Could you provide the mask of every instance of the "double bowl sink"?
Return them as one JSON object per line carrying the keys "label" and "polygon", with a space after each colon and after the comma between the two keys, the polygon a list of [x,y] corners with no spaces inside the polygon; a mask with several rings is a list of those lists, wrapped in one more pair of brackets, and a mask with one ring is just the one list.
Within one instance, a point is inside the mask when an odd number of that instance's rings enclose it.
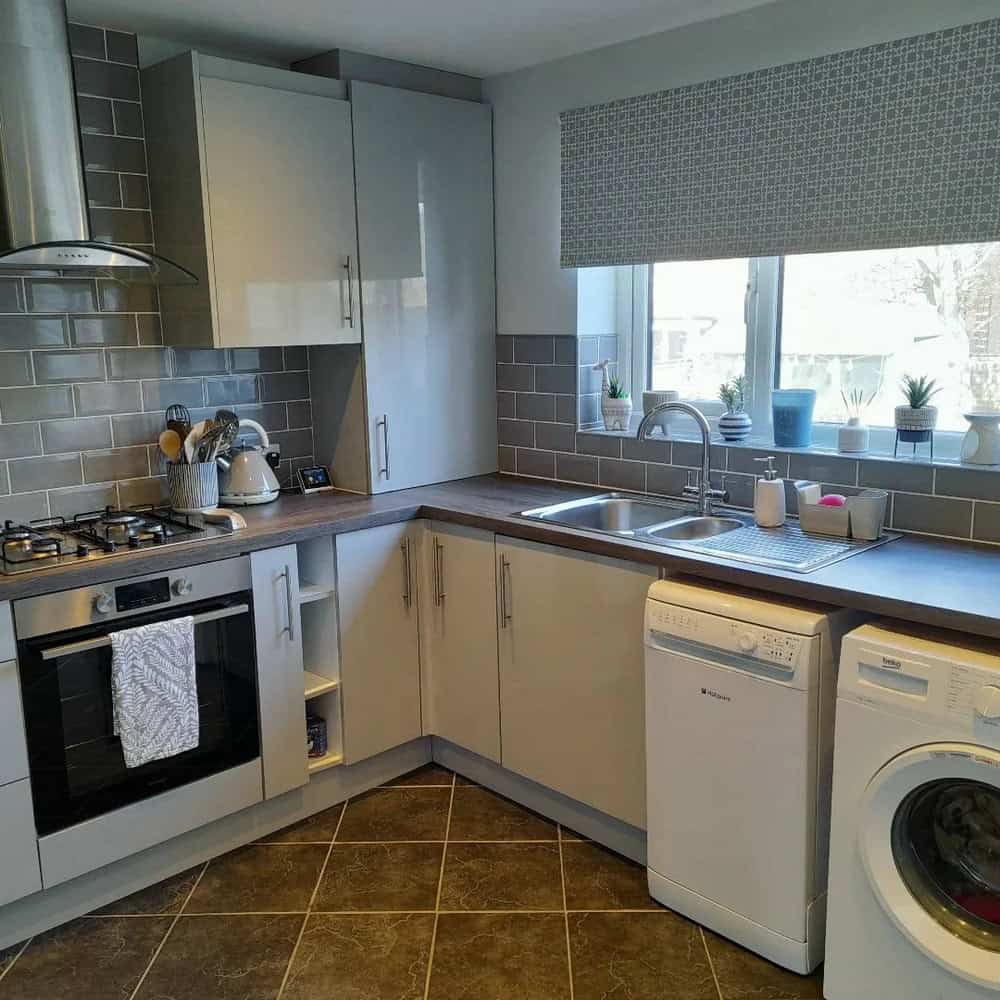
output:
{"label": "double bowl sink", "polygon": [[728,511],[707,515],[692,513],[689,505],[667,500],[652,500],[620,493],[609,493],[520,512],[521,517],[573,528],[760,565],[803,573],[812,571],[879,545],[897,536],[884,533],[880,539],[868,542],[842,538],[816,537],[803,533],[797,525],[790,523],[778,528],[758,528],[750,515]]}
{"label": "double bowl sink", "polygon": [[554,505],[522,512],[522,516],[580,529],[663,542],[691,542],[712,537],[746,526],[751,520],[729,514],[704,516],[691,514],[682,507],[667,502],[646,500],[619,494],[609,494]]}

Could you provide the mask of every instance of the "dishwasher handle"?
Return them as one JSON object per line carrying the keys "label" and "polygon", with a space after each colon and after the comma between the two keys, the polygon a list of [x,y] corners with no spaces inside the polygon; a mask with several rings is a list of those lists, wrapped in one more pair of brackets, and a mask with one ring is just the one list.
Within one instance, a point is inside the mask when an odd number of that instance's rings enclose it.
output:
{"label": "dishwasher handle", "polygon": [[647,629],[647,645],[654,649],[695,659],[711,666],[719,666],[788,681],[795,676],[797,669],[795,664],[785,664],[738,653],[708,644],[671,635],[655,629]]}

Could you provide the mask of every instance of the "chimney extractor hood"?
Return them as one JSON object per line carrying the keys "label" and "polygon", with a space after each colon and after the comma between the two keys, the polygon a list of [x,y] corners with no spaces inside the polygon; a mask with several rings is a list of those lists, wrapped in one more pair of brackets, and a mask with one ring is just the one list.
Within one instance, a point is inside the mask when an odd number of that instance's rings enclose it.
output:
{"label": "chimney extractor hood", "polygon": [[197,277],[171,261],[135,248],[91,241],[68,34],[65,0],[0,0],[0,269],[87,271],[125,281],[164,284],[197,284]]}

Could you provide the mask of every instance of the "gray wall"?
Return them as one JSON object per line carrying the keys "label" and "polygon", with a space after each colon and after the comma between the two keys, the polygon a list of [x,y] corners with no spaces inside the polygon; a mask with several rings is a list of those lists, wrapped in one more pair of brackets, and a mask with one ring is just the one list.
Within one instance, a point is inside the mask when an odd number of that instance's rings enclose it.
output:
{"label": "gray wall", "polygon": [[783,0],[745,12],[677,29],[486,80],[483,96],[494,105],[498,321],[498,333],[509,335],[577,334],[577,274],[559,269],[559,228],[560,194],[558,113],[563,110],[734,74],[997,16],[997,0],[912,0],[876,4],[868,0]]}
{"label": "gray wall", "polygon": [[[0,519],[23,520],[76,513],[106,506],[159,502],[165,493],[159,456],[154,444],[163,424],[163,408],[174,400],[187,404],[199,420],[225,404],[263,424],[282,448],[284,479],[300,464],[312,464],[313,446],[307,349],[282,347],[221,351],[162,348],[156,289],[69,277],[31,275],[0,271]],[[87,184],[94,237],[151,248],[154,237],[149,208],[135,37],[125,33],[75,25],[71,29]]]}

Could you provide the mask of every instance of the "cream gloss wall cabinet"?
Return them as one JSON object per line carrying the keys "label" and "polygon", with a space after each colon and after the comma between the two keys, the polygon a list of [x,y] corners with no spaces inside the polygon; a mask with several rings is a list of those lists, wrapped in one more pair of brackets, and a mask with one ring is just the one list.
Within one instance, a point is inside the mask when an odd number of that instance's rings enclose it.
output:
{"label": "cream gloss wall cabinet", "polygon": [[343,82],[187,52],[142,70],[143,104],[155,238],[158,252],[198,275],[199,285],[159,289],[165,344],[216,348],[357,343],[361,340],[351,116]]}
{"label": "cream gloss wall cabinet", "polygon": [[427,521],[423,534],[420,597],[424,733],[436,735],[493,761],[500,763],[500,720],[496,593],[494,567],[495,553],[494,534],[480,529]]}

